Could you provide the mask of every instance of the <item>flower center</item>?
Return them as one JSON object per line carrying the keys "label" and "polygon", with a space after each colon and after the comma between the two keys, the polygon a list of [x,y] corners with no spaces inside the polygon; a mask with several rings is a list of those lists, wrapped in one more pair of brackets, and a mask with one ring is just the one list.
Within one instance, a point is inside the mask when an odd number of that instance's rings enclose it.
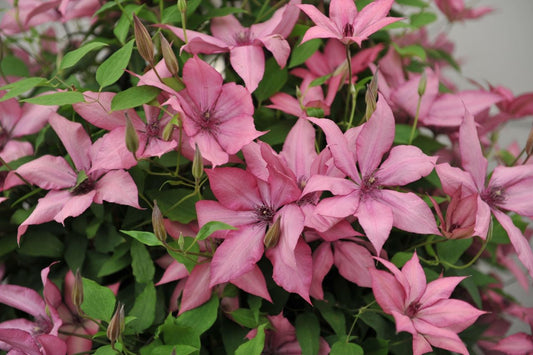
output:
{"label": "flower center", "polygon": [[406,316],[407,316],[410,318],[411,318],[415,317],[422,305],[418,302],[412,302],[408,307],[405,312]]}
{"label": "flower center", "polygon": [[9,136],[7,131],[0,125],[0,150],[2,150],[7,143],[9,139]]}
{"label": "flower center", "polygon": [[252,40],[252,35],[249,29],[243,29],[245,30],[239,32],[234,35],[234,39],[237,45],[247,45],[251,44]]}
{"label": "flower center", "polygon": [[380,185],[379,184],[379,180],[375,177],[373,173],[363,178],[363,179],[361,187],[362,192],[367,193],[369,193],[375,190],[379,189]]}
{"label": "flower center", "polygon": [[352,37],[354,33],[354,28],[352,24],[347,23],[344,27],[343,30],[343,36],[346,37]]}
{"label": "flower center", "polygon": [[89,178],[87,178],[76,186],[72,191],[71,193],[76,196],[85,194],[91,191],[95,188],[95,184],[94,181]]}
{"label": "flower center", "polygon": [[491,188],[484,190],[481,194],[481,199],[486,202],[489,206],[493,207],[505,201],[506,198],[504,189],[500,186],[495,186]]}
{"label": "flower center", "polygon": [[260,205],[262,206],[257,206],[255,209],[255,213],[257,217],[258,222],[261,223],[271,223],[275,214],[275,213],[274,209],[270,207],[265,205]]}
{"label": "flower center", "polygon": [[46,318],[41,316],[37,316],[34,323],[33,333],[34,335],[49,334],[52,329],[52,325],[49,319]]}
{"label": "flower center", "polygon": [[160,128],[159,121],[155,121],[151,123],[146,125],[146,134],[150,137],[158,137],[160,132]]}

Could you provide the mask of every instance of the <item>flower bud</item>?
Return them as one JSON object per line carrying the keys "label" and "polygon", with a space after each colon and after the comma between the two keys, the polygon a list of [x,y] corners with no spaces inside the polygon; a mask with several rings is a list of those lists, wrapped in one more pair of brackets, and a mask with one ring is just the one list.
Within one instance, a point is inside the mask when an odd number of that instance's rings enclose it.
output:
{"label": "flower bud", "polygon": [[268,230],[264,238],[264,244],[267,249],[275,247],[278,244],[280,236],[280,218],[278,218]]}
{"label": "flower bud", "polygon": [[184,250],[185,246],[185,242],[184,237],[182,232],[181,231],[177,240],[178,246],[180,250]]}
{"label": "flower bud", "polygon": [[159,208],[155,199],[153,202],[152,220],[152,224],[154,233],[158,240],[165,242],[167,238],[167,233],[164,225],[163,216],[160,209]]}
{"label": "flower bud", "polygon": [[533,153],[533,126],[532,129],[531,129],[526,143],[525,150],[527,157],[531,156]]}
{"label": "flower bud", "polygon": [[203,162],[203,158],[201,154],[200,150],[197,144],[195,144],[195,152],[193,161],[192,166],[192,174],[196,181],[199,181],[202,176],[204,171]]}
{"label": "flower bud", "polygon": [[378,78],[377,71],[368,85],[367,84],[367,89],[365,95],[366,109],[365,116],[365,120],[369,119],[376,109],[378,90]]}
{"label": "flower bud", "polygon": [[178,75],[179,67],[178,61],[171,47],[171,46],[164,36],[160,33],[161,50],[162,52],[163,58],[168,69],[173,76],[177,76]]}
{"label": "flower bud", "polygon": [[179,112],[172,117],[172,118],[165,126],[163,130],[162,137],[163,140],[168,141],[172,138],[172,135],[174,127],[179,127]]}
{"label": "flower bud", "polygon": [[81,305],[83,302],[83,284],[81,275],[79,269],[77,269],[75,274],[75,278],[72,290],[71,298],[72,296],[72,302],[76,309],[79,315],[83,312],[81,310]]}
{"label": "flower bud", "polygon": [[152,66],[154,66],[154,50],[151,36],[145,27],[137,16],[133,13],[134,27],[134,33],[135,39],[139,53],[143,59],[145,59]]}
{"label": "flower bud", "polygon": [[139,147],[139,138],[137,133],[128,115],[126,113],[126,134],[125,138],[126,144],[127,149],[136,157],[136,153]]}
{"label": "flower bud", "polygon": [[425,70],[421,75],[418,87],[418,94],[421,98],[424,94],[426,89],[427,83],[427,78]]}
{"label": "flower bud", "polygon": [[117,308],[108,325],[106,334],[108,338],[111,342],[112,346],[120,339],[124,330],[125,323],[124,320],[124,305],[118,301]]}
{"label": "flower bud", "polygon": [[187,1],[185,0],[178,0],[177,4],[178,8],[178,9],[181,13],[185,13],[187,10]]}

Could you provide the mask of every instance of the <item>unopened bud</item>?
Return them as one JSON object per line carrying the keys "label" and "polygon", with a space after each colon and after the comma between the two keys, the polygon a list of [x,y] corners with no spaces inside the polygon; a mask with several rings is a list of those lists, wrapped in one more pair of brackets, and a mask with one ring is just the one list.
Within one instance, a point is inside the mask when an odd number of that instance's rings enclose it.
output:
{"label": "unopened bud", "polygon": [[268,230],[265,235],[264,240],[264,245],[267,249],[275,247],[278,244],[280,236],[280,218],[278,218]]}
{"label": "unopened bud", "polygon": [[160,35],[161,49],[164,61],[168,69],[173,76],[177,76],[178,75],[179,67],[178,61],[175,54],[172,49],[171,46],[164,36],[163,36],[161,32]]}
{"label": "unopened bud", "polygon": [[72,302],[79,314],[81,314],[81,305],[83,302],[83,284],[81,275],[79,269],[77,269],[75,274],[74,285],[73,283],[72,293],[71,298],[72,296]]}
{"label": "unopened bud", "polygon": [[177,241],[179,249],[182,250],[184,250],[185,246],[185,242],[184,237],[182,232],[180,232],[179,236]]}
{"label": "unopened bud", "polygon": [[192,174],[196,181],[199,181],[202,176],[204,171],[203,162],[203,158],[201,154],[200,150],[197,144],[195,144],[195,152],[193,161],[192,166]]}
{"label": "unopened bud", "polygon": [[172,134],[175,126],[177,127],[179,126],[179,122],[178,117],[179,119],[179,113],[175,115],[174,115],[170,121],[166,124],[163,130],[162,137],[163,140],[168,141],[172,138]]}
{"label": "unopened bud", "polygon": [[181,13],[185,13],[187,10],[187,1],[185,0],[178,0],[177,4],[178,8],[178,9]]}
{"label": "unopened bud", "polygon": [[127,149],[136,157],[136,153],[139,147],[139,138],[137,133],[128,115],[126,113],[126,133],[125,140]]}
{"label": "unopened bud", "polygon": [[124,320],[124,305],[118,301],[117,308],[108,325],[106,334],[108,338],[111,342],[112,346],[120,339],[124,330],[125,323]]}
{"label": "unopened bud", "polygon": [[532,155],[533,153],[533,126],[532,129],[530,131],[526,144],[525,150],[526,154],[528,157]]}
{"label": "unopened bud", "polygon": [[368,120],[376,109],[378,92],[378,78],[377,71],[368,85],[367,84],[367,89],[365,94],[366,110],[365,115],[365,119]]}
{"label": "unopened bud", "polygon": [[163,216],[160,209],[159,208],[155,199],[153,202],[152,220],[152,224],[154,233],[158,240],[165,242],[167,237],[167,233],[164,224]]}
{"label": "unopened bud", "polygon": [[134,33],[135,39],[139,53],[143,59],[145,59],[152,67],[154,64],[154,50],[151,36],[145,27],[137,16],[133,13],[134,27]]}
{"label": "unopened bud", "polygon": [[418,94],[421,98],[424,94],[426,89],[427,83],[427,78],[425,70],[421,75],[418,87]]}

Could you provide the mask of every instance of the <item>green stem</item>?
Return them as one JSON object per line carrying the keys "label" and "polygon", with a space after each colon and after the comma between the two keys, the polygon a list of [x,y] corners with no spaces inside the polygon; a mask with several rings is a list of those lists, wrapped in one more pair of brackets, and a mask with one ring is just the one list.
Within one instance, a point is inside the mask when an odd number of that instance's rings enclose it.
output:
{"label": "green stem", "polygon": [[419,115],[420,111],[422,96],[419,96],[417,104],[417,107],[414,122],[411,131],[408,143],[410,145],[412,142],[413,141],[417,126],[418,122]]}
{"label": "green stem", "polygon": [[350,338],[352,333],[359,318],[365,311],[375,303],[377,302],[375,300],[370,303],[358,309],[358,313],[355,316],[349,331],[346,337],[346,343],[349,343]]}

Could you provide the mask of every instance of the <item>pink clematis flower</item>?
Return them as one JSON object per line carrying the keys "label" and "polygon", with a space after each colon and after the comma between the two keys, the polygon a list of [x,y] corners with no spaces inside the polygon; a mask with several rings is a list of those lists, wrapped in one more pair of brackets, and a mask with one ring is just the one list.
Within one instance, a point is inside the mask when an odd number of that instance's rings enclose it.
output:
{"label": "pink clematis flower", "polygon": [[[299,4],[302,0],[291,0],[288,4],[277,10],[269,20],[263,23],[255,24],[248,28],[243,27],[233,15],[229,15],[212,19],[211,24],[211,30],[213,37],[196,31],[187,30],[188,43],[182,49],[194,54],[201,53],[209,54],[230,52],[230,62],[233,68],[244,81],[246,88],[251,92],[255,91],[264,74],[265,60],[263,46],[272,53],[279,66],[284,68],[290,53],[290,46],[285,39],[290,33],[298,18],[299,11],[295,4]],[[183,29],[167,25],[161,25],[161,27],[171,30],[175,35],[184,40]]]}
{"label": "pink clematis flower", "polygon": [[493,9],[489,7],[467,8],[465,5],[464,0],[434,0],[437,6],[444,14],[450,22],[458,21],[462,21],[468,19],[475,19],[485,15],[493,11]]}
{"label": "pink clematis flower", "polygon": [[316,25],[308,30],[302,39],[302,43],[315,38],[335,38],[347,45],[354,42],[361,46],[362,41],[366,40],[372,34],[391,23],[401,20],[400,18],[387,17],[394,0],[377,0],[365,6],[359,13],[353,0],[332,0],[329,9],[330,16],[329,18],[322,14],[314,5],[298,5],[298,7],[308,15]]}
{"label": "pink clematis flower", "polygon": [[445,218],[437,202],[430,196],[429,197],[435,208],[440,224],[439,228],[443,236],[450,239],[459,239],[472,237],[474,233],[477,209],[477,195],[470,195],[461,199],[461,191],[459,188],[452,196],[447,208]]}
{"label": "pink clematis flower", "polygon": [[[105,201],[121,204],[139,208],[137,187],[129,174],[121,169],[108,170],[102,169],[95,171],[90,168],[98,162],[94,158],[97,152],[98,141],[93,144],[81,124],[69,121],[57,113],[50,117],[49,122],[68,152],[74,164],[74,170],[63,157],[45,155],[19,167],[16,172],[22,176],[29,182],[49,191],[45,197],[39,199],[37,206],[28,218],[19,226],[17,236],[18,242],[30,225],[40,224],[54,220],[61,223],[69,216],[76,217],[85,211],[93,202],[101,204]],[[10,180],[8,176],[6,183],[6,189]],[[106,139],[105,135],[100,140]]]}
{"label": "pink clematis flower", "polygon": [[491,212],[500,223],[507,233],[520,261],[525,265],[531,276],[533,276],[533,253],[527,240],[522,233],[513,223],[510,217],[501,210],[511,211],[523,216],[533,216],[533,202],[529,193],[533,188],[533,165],[526,165],[510,167],[499,166],[495,168],[489,181],[485,186],[488,163],[481,150],[474,118],[467,110],[464,120],[460,127],[459,134],[459,145],[463,170],[451,166],[447,163],[436,165],[436,171],[441,181],[444,192],[451,195],[460,188],[462,198],[471,195],[477,196],[477,212],[474,233],[482,238],[486,238],[491,220]]}
{"label": "pink clematis flower", "polygon": [[[0,302],[14,308],[18,309],[27,313],[34,317],[34,322],[24,318],[10,320],[0,323],[0,349],[9,351],[9,354],[48,355],[65,355],[67,350],[65,342],[58,337],[58,329],[62,326],[62,321],[57,310],[51,305],[46,302],[36,291],[22,286],[6,284],[0,284]],[[41,276],[43,283],[46,278],[45,271],[41,272]]]}
{"label": "pink clematis flower", "polygon": [[184,113],[183,118],[183,128],[190,141],[192,147],[197,144],[203,157],[209,160],[215,166],[227,163],[230,155],[236,154],[244,146],[263,134],[255,129],[253,119],[254,107],[250,93],[244,87],[231,83],[223,84],[223,78],[215,69],[195,56],[186,62],[183,71],[183,78],[186,88],[178,93],[177,99],[169,100],[171,105]]}
{"label": "pink clematis flower", "polygon": [[381,258],[377,258],[392,274],[381,270],[371,269],[372,289],[377,302],[386,314],[390,314],[394,317],[397,331],[405,331],[413,334],[413,354],[418,355],[432,351],[432,345],[465,355],[470,354],[457,334],[473,324],[481,314],[487,313],[475,308],[466,302],[448,298],[456,287],[465,277],[442,277],[427,284],[424,271],[415,252],[412,257],[400,270],[393,264]]}
{"label": "pink clematis flower", "polygon": [[[379,256],[384,244],[393,226],[406,231],[423,234],[439,234],[432,212],[423,200],[411,192],[405,193],[388,189],[384,187],[400,186],[413,182],[428,174],[433,170],[436,158],[427,156],[416,146],[398,146],[391,148],[394,138],[395,124],[393,114],[385,101],[380,95],[376,110],[368,122],[361,126],[350,129],[343,135],[338,125],[331,120],[308,118],[314,123],[321,127],[324,132],[336,166],[352,180],[333,177],[314,175],[305,187],[304,193],[327,190],[337,196],[324,199],[317,206],[316,213],[340,218],[355,215]],[[387,152],[389,157],[382,163],[382,159]]]}

